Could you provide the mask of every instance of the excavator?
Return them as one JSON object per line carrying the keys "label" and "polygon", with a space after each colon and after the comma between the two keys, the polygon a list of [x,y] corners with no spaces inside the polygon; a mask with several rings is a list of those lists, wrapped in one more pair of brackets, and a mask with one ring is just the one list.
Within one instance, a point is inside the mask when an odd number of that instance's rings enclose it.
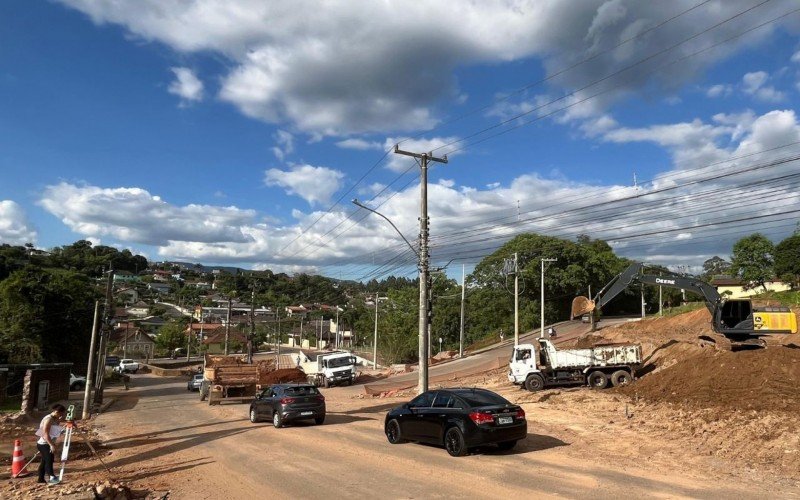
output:
{"label": "excavator", "polygon": [[710,339],[726,350],[730,350],[734,347],[767,347],[763,337],[775,334],[798,334],[797,316],[788,307],[756,306],[748,299],[726,299],[719,294],[714,286],[696,278],[674,273],[646,274],[644,264],[636,262],[614,278],[592,299],[585,297],[575,297],[572,306],[572,318],[585,315],[600,309],[627,288],[639,285],[653,285],[690,291],[703,297],[706,306],[711,314],[713,331],[720,335]]}

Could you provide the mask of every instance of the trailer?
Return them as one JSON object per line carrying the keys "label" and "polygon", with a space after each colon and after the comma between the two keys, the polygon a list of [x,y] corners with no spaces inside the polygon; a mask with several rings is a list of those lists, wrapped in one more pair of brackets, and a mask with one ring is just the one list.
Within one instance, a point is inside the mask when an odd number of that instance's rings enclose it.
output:
{"label": "trailer", "polygon": [[620,386],[629,383],[634,379],[636,370],[642,363],[642,352],[640,344],[624,344],[606,345],[583,349],[557,349],[550,340],[542,338],[536,344],[521,344],[514,346],[509,366],[508,378],[510,382],[520,385],[531,391],[537,391],[549,386],[582,384],[601,390],[609,385]]}
{"label": "trailer", "polygon": [[247,364],[243,357],[233,356],[217,356],[205,354],[204,361],[203,380],[200,390],[200,401],[208,400],[208,405],[217,405],[223,402],[251,402],[261,386],[260,381],[264,374],[274,370],[274,363],[262,361],[254,364]]}

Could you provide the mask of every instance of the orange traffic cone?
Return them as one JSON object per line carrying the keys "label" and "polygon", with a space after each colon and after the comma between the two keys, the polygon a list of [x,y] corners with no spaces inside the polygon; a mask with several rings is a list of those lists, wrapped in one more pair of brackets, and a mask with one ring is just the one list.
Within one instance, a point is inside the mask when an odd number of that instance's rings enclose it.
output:
{"label": "orange traffic cone", "polygon": [[22,448],[21,440],[17,439],[14,444],[14,448],[12,460],[12,468],[11,472],[13,477],[17,477],[21,474],[25,464],[25,458],[23,453]]}

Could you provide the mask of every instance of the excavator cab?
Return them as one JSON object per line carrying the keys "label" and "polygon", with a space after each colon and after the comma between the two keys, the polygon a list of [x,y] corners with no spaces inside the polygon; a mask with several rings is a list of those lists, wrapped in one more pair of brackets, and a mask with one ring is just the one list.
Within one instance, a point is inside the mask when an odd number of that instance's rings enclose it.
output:
{"label": "excavator cab", "polygon": [[749,329],[752,329],[753,322],[752,309],[752,304],[750,300],[727,300],[721,304],[719,315],[719,324],[722,329],[739,329],[748,328],[744,322],[749,322]]}

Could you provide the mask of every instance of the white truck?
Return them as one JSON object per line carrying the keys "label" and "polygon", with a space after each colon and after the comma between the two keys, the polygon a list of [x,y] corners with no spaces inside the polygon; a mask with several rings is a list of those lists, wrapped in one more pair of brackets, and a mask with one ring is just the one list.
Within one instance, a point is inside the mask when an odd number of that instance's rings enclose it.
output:
{"label": "white truck", "polygon": [[308,382],[317,386],[329,387],[335,385],[351,385],[356,377],[356,358],[351,352],[334,352],[332,353],[319,354],[313,361],[306,357],[306,361],[299,364],[299,367],[306,373]]}
{"label": "white truck", "polygon": [[620,344],[601,346],[583,349],[557,349],[550,340],[542,338],[535,344],[521,344],[514,346],[509,366],[508,380],[517,385],[522,385],[531,392],[541,390],[548,386],[574,384],[587,384],[593,388],[602,389],[609,385],[618,386],[630,383],[642,361],[642,353],[641,346],[637,344]]}

